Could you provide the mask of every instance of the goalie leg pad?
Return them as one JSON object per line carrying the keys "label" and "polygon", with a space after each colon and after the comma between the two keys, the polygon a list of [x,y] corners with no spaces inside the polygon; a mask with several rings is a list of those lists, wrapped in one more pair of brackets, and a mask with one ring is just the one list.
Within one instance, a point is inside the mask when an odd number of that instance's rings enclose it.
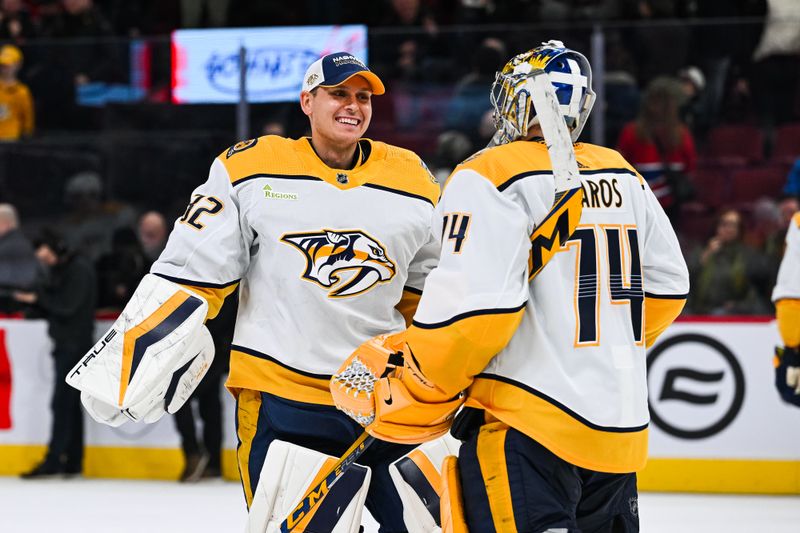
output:
{"label": "goalie leg pad", "polygon": [[303,447],[275,439],[270,444],[249,512],[246,533],[276,533],[283,520],[289,517],[288,523],[295,531],[343,533],[358,533],[361,522],[361,516],[371,477],[371,469],[357,464],[351,465],[333,487],[323,487],[318,496],[321,500],[306,514],[296,506],[307,491],[323,478],[338,459]]}
{"label": "goalie leg pad", "polygon": [[460,443],[449,435],[424,443],[414,450],[391,464],[388,471],[403,503],[403,517],[409,533],[432,533],[440,531],[441,523],[440,503],[443,487],[442,473],[439,468],[446,456],[457,453]]}
{"label": "goalie leg pad", "polygon": [[446,456],[442,463],[441,524],[442,533],[468,533],[463,503],[463,499],[457,462],[457,457],[453,455]]}

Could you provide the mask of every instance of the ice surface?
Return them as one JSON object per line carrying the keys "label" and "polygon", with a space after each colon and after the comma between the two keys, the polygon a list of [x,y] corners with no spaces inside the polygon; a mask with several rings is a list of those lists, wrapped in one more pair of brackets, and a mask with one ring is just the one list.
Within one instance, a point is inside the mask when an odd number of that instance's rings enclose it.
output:
{"label": "ice surface", "polygon": [[[186,485],[174,482],[85,479],[32,481],[0,476],[0,533],[177,533],[242,533],[246,519],[241,488],[238,483],[214,481]],[[640,497],[641,532],[646,533],[751,533],[755,531],[774,533],[796,533],[798,529],[797,515],[800,508],[800,496],[737,496],[643,493]],[[366,533],[376,533],[377,527],[368,515],[365,520]]]}

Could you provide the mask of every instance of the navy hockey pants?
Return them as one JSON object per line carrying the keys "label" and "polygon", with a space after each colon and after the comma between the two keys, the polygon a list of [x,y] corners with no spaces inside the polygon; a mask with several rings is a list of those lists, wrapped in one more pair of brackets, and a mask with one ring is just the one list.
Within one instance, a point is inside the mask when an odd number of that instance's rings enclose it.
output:
{"label": "navy hockey pants", "polygon": [[638,500],[635,474],[612,474],[596,472],[575,466],[559,458],[536,441],[499,421],[484,425],[461,446],[458,460],[466,521],[471,532],[492,533],[518,532],[523,533],[539,533],[550,528],[565,528],[568,532],[595,533],[630,533],[639,531],[638,516]]}
{"label": "navy hockey pants", "polygon": [[[237,398],[236,428],[238,440],[237,455],[243,486],[248,507],[256,490],[269,445],[274,440],[278,439],[334,456],[339,458],[364,430],[361,426],[334,407],[293,401],[263,392],[242,389]],[[366,500],[366,507],[379,524],[381,533],[396,533],[406,531],[402,516],[403,506],[388,471],[389,464],[416,447],[376,441],[362,454],[357,463],[371,468],[372,476]]]}

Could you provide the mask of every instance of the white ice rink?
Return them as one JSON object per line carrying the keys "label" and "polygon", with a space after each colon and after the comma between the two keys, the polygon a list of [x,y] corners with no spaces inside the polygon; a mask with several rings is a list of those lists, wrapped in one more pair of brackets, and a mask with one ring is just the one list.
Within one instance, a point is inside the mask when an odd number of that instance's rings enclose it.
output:
{"label": "white ice rink", "polygon": [[[245,515],[241,490],[237,483],[219,481],[185,485],[174,482],[101,480],[89,479],[30,481],[0,476],[0,533],[242,533],[245,521]],[[800,497],[730,496],[644,493],[640,498],[641,532],[646,533],[797,533],[800,529]],[[365,521],[367,533],[377,532],[376,524]]]}

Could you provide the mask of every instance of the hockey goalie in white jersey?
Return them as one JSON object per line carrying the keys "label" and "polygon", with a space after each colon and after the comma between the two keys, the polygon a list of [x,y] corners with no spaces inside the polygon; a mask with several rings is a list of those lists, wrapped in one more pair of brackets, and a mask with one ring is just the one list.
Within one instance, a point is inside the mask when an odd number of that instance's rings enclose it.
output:
{"label": "hockey goalie in white jersey", "polygon": [[297,501],[331,457],[341,455],[362,431],[360,426],[335,408],[327,383],[347,355],[368,339],[384,332],[400,332],[410,323],[426,277],[438,258],[438,239],[430,232],[430,221],[441,189],[418,156],[407,150],[362,138],[371,119],[371,97],[385,92],[381,80],[352,55],[342,52],[327,55],[311,65],[304,78],[300,104],[310,121],[312,137],[295,140],[269,136],[238,143],[214,159],[207,182],[195,190],[185,214],[176,222],[166,248],[109,332],[73,371],[68,382],[81,390],[84,406],[95,419],[115,426],[129,419],[150,422],[182,406],[207,369],[214,351],[203,321],[216,315],[224,298],[239,286],[240,298],[227,385],[236,398],[237,459],[250,516],[248,532],[274,531],[288,514],[295,531],[358,532],[362,505],[366,504],[384,532],[406,531],[402,504],[388,467],[415,446],[377,442],[311,512],[293,512]]}
{"label": "hockey goalie in white jersey", "polygon": [[[586,57],[554,40],[511,59],[497,76],[492,92],[498,128],[494,144],[458,166],[447,181],[438,209],[434,230],[443,237],[439,264],[430,275],[404,345],[378,337],[355,351],[337,375],[348,375],[355,363],[374,367],[374,394],[364,400],[336,375],[331,387],[339,407],[369,422],[365,429],[378,438],[401,441],[424,440],[453,397],[466,390],[466,404],[451,429],[463,442],[459,455],[444,462],[449,498],[441,498],[445,530],[482,532],[638,531],[636,472],[645,466],[649,423],[645,351],[682,310],[689,289],[688,272],[673,229],[646,182],[616,151],[576,141],[593,105],[591,70]],[[559,170],[548,152],[554,141],[538,118],[534,84],[544,73],[548,76],[571,134],[582,188],[582,210],[576,230],[569,237],[567,212],[552,217]],[[404,364],[382,378],[381,353],[403,353]]]}

